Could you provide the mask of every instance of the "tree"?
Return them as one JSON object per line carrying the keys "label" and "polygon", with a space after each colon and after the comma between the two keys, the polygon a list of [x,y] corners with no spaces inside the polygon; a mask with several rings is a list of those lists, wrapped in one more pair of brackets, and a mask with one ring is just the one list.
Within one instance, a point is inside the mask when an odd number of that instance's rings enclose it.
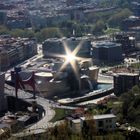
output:
{"label": "tree", "polygon": [[132,13],[129,9],[125,8],[127,9],[122,9],[122,10],[116,13],[109,18],[108,23],[110,27],[120,27],[121,24],[123,20],[133,14]]}
{"label": "tree", "polygon": [[15,37],[22,37],[31,38],[35,36],[34,31],[26,29],[25,30],[21,29],[14,29],[8,32],[10,33],[10,34]]}
{"label": "tree", "polygon": [[91,112],[86,112],[85,116],[85,120],[83,122],[82,132],[83,138],[89,140],[87,139],[92,140],[94,136],[96,136],[97,133],[95,121],[93,118],[93,116]]}
{"label": "tree", "polygon": [[39,42],[41,42],[47,39],[48,38],[61,37],[62,37],[62,35],[59,29],[60,28],[47,27],[49,28],[45,28],[41,30],[41,31],[36,33],[36,36]]}
{"label": "tree", "polygon": [[69,128],[68,127],[67,122],[64,122],[60,124],[49,130],[50,134],[48,135],[48,139],[52,138],[53,139],[54,138],[56,140],[70,140],[71,138],[71,134],[72,134]]}
{"label": "tree", "polygon": [[103,29],[104,30],[106,26],[104,22],[102,20],[98,20],[100,21],[97,21],[93,27],[93,34],[98,34],[96,35],[103,33]]}
{"label": "tree", "polygon": [[9,34],[9,31],[6,27],[1,25],[0,28],[0,35],[5,34]]}
{"label": "tree", "polygon": [[140,119],[139,121],[140,113],[140,88],[137,86],[136,86],[132,88],[133,89],[128,92],[121,95],[120,100],[122,103],[122,108],[121,106],[114,110],[120,110],[116,112],[118,113],[116,114],[121,114],[118,116],[122,117],[119,119],[123,119],[123,122],[133,123],[131,124],[135,125],[135,123],[138,127],[140,124]]}

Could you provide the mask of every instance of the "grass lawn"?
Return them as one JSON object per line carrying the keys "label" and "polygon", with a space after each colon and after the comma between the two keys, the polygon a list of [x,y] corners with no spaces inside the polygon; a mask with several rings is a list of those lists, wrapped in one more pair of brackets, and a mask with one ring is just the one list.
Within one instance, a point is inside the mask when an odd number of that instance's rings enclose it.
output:
{"label": "grass lawn", "polygon": [[106,34],[112,34],[120,31],[120,29],[114,28],[109,28],[103,32]]}
{"label": "grass lawn", "polygon": [[134,63],[136,64],[132,64],[131,66],[137,69],[139,69],[140,67],[140,63]]}
{"label": "grass lawn", "polygon": [[51,121],[51,122],[55,122],[65,118],[65,117],[69,115],[74,111],[72,110],[65,109],[55,108],[55,116],[54,117]]}

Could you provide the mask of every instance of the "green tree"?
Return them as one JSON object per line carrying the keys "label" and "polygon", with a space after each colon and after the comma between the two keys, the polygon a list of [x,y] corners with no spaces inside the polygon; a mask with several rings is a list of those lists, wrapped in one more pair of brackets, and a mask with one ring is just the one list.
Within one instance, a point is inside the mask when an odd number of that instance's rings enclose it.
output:
{"label": "green tree", "polygon": [[92,140],[94,136],[96,136],[97,133],[95,121],[93,118],[93,114],[92,116],[91,112],[87,112],[85,115],[85,121],[83,122],[82,133],[84,139],[87,139]]}
{"label": "green tree", "polygon": [[104,29],[105,29],[106,26],[104,22],[102,21],[104,20],[101,20],[97,21],[93,27],[93,34],[97,35],[95,34],[99,35],[97,34],[102,34]]}
{"label": "green tree", "polygon": [[59,29],[60,28],[48,27],[50,28],[45,28],[41,30],[41,31],[36,33],[36,36],[39,42],[41,42],[47,39],[48,38],[61,37],[62,37],[62,35]]}
{"label": "green tree", "polygon": [[54,139],[59,140],[64,140],[62,139],[66,140],[70,140],[71,138],[71,134],[72,134],[69,128],[68,127],[67,122],[64,122],[60,124],[61,125],[56,126],[53,128],[52,128],[50,132],[51,132],[49,136],[52,137],[54,137]]}
{"label": "green tree", "polygon": [[0,28],[0,35],[7,34],[9,34],[9,30],[4,26],[1,25]]}
{"label": "green tree", "polygon": [[9,32],[12,36],[17,37],[24,37],[31,38],[35,36],[35,35],[33,30],[23,29],[25,30],[21,29],[14,29]]}
{"label": "green tree", "polygon": [[110,27],[120,27],[121,23],[123,20],[133,14],[132,13],[129,9],[125,8],[127,9],[123,9],[117,13],[116,13],[109,18],[108,23]]}

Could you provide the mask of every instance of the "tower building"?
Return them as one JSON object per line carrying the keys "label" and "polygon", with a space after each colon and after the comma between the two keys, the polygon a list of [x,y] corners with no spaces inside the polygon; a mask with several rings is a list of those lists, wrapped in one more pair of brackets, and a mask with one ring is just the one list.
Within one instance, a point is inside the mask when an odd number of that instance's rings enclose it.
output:
{"label": "tower building", "polygon": [[3,111],[5,111],[7,108],[7,104],[6,99],[4,95],[4,88],[5,78],[5,74],[4,73],[0,73],[0,112]]}

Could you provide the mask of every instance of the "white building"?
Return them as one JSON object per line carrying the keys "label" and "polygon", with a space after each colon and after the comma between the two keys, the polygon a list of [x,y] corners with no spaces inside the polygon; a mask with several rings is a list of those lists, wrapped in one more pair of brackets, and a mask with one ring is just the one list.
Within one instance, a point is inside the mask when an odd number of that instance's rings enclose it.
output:
{"label": "white building", "polygon": [[74,119],[70,117],[69,119],[68,117],[68,123],[69,127],[73,133],[80,133],[81,131],[81,125],[79,117],[78,119]]}
{"label": "white building", "polygon": [[84,124],[85,123],[89,121],[90,120],[94,120],[90,122],[96,123],[94,124],[97,131],[114,131],[116,128],[116,116],[113,114],[104,114],[102,115],[95,115],[88,118],[84,117],[81,117],[77,119],[77,118],[75,119],[70,117],[69,119],[68,117],[68,122],[69,128],[73,131],[71,132],[77,133],[81,132],[82,128]]}
{"label": "white building", "polygon": [[[116,116],[113,114],[104,114],[100,115],[95,115],[92,117],[95,122],[95,127],[97,131],[114,131],[116,128]],[[81,127],[83,127],[83,122],[86,122],[88,120],[84,117],[79,118],[81,119]]]}

